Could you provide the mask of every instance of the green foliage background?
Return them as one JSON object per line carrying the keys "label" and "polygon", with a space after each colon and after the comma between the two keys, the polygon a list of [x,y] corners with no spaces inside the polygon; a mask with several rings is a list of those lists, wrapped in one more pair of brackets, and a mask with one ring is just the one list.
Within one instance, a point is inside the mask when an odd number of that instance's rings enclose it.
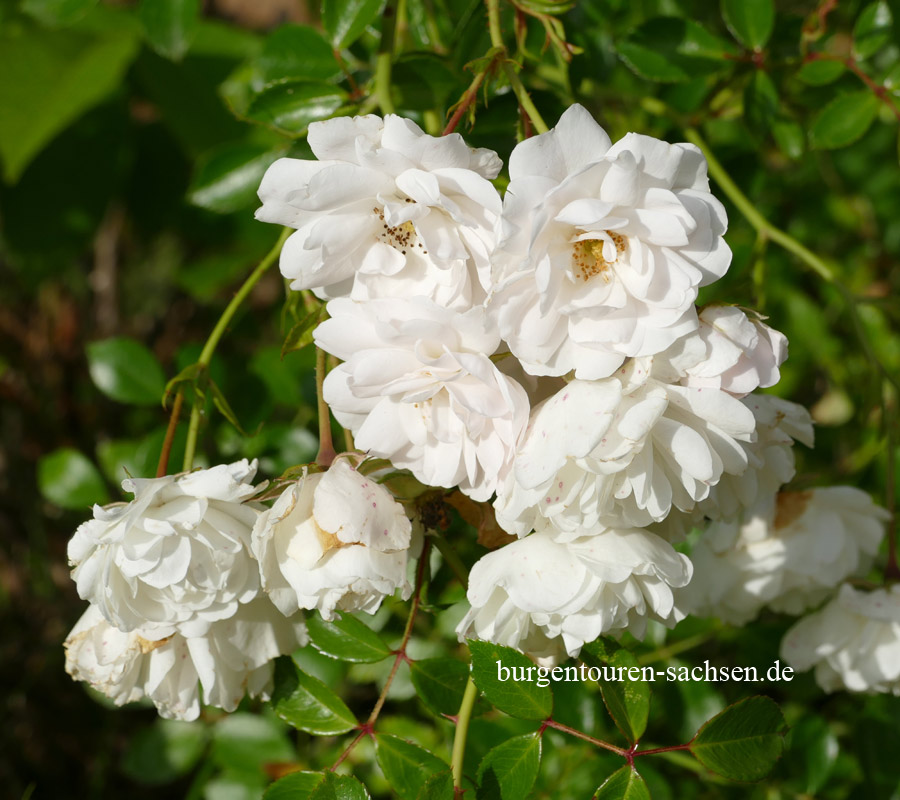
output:
{"label": "green foliage background", "polygon": [[[167,0],[106,4],[91,0],[1,0],[0,5],[0,426],[0,585],[1,785],[8,797],[186,797],[213,800],[258,798],[269,781],[292,769],[320,770],[332,765],[354,734],[319,737],[294,731],[269,709],[205,715],[198,723],[162,723],[149,708],[113,711],[64,675],[61,642],[82,611],[66,566],[65,543],[92,503],[119,499],[122,477],[153,475],[167,421],[158,403],[167,380],[192,364],[231,294],[275,241],[279,231],[253,220],[256,187],[267,165],[282,155],[311,157],[303,136],[309,122],[332,115],[379,111],[374,71],[381,45],[381,0],[341,0],[290,7],[295,23],[242,24],[239,5]],[[816,450],[800,452],[796,488],[845,483],[869,490],[885,505],[896,500],[897,382],[900,371],[900,163],[900,3],[790,0],[580,0],[523,0],[502,6],[502,33],[535,105],[550,126],[572,101],[585,104],[615,139],[632,130],[679,142],[696,130],[749,201],[749,212],[714,187],[729,209],[732,270],[700,298],[753,305],[789,336],[792,351],[776,393],[812,407],[818,425]],[[703,683],[655,684],[644,744],[680,744],[724,706],[761,691],[780,703],[790,728],[778,767],[760,784],[735,784],[715,776],[682,751],[641,761],[641,771],[655,800],[703,798],[900,798],[900,697],[825,695],[804,674],[792,682],[760,686]],[[274,269],[258,284],[221,344],[209,370],[242,432],[208,398],[199,460],[209,463],[255,456],[268,477],[313,458],[317,445],[312,347],[281,355],[285,336],[305,314]],[[458,709],[468,656],[452,635],[464,591],[447,568],[436,571],[409,645],[413,665],[402,664],[378,723],[382,756],[363,740],[344,764],[378,797],[398,796],[414,799],[408,738],[448,763],[454,726],[440,715]],[[404,0],[387,62],[391,62],[391,104],[437,135],[478,71],[494,65],[482,0]],[[790,619],[768,614],[741,631],[694,619],[629,645],[639,658],[661,664],[770,665]],[[533,797],[588,798],[623,759],[554,730],[547,730]],[[457,127],[472,145],[492,147],[506,159],[526,125],[502,71],[492,68]],[[394,660],[389,657],[354,663],[308,647],[293,657],[302,670],[338,691],[352,717],[366,718]],[[531,775],[534,723],[503,715],[480,700],[469,733],[465,773],[504,772],[497,755],[478,766],[490,749],[513,737],[512,754]],[[624,746],[595,685],[555,685],[554,720]],[[391,648],[400,642],[407,608],[397,600],[366,621]],[[755,213],[824,259],[842,289],[785,248]],[[454,511],[447,536],[468,565],[485,551]],[[180,463],[184,431],[176,439],[172,463]],[[356,796],[336,784],[327,796]]]}

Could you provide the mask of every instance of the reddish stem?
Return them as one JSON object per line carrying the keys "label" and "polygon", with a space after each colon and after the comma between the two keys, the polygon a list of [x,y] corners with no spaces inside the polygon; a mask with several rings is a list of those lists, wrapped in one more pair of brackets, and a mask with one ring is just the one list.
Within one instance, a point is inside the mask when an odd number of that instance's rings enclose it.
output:
{"label": "reddish stem", "polygon": [[456,110],[448,122],[441,135],[447,135],[453,132],[462,117],[475,100],[479,88],[485,77],[487,70],[477,74],[463,96]]}
{"label": "reddish stem", "polygon": [[349,755],[359,742],[368,734],[372,733],[371,729],[366,725],[361,726],[357,735],[330,768],[330,771],[334,772]]}
{"label": "reddish stem", "polygon": [[362,94],[353,76],[342,57],[338,49],[333,49],[333,55],[349,84],[351,88],[350,100],[355,100],[360,98]]}
{"label": "reddish stem", "polygon": [[156,474],[157,478],[165,476],[168,470],[168,463],[177,427],[183,400],[183,388],[179,388],[176,394],[171,412],[165,437],[161,451]]}
{"label": "reddish stem", "polygon": [[632,752],[632,757],[657,754],[661,753],[684,750],[688,750],[690,747],[690,743],[684,743],[686,744],[675,745]]}
{"label": "reddish stem", "polygon": [[548,718],[542,722],[541,732],[548,727],[571,735],[593,744],[598,747],[605,749],[627,758],[630,752],[604,741],[595,738],[583,732],[560,723]]}
{"label": "reddish stem", "polygon": [[374,736],[374,725],[384,705],[390,688],[401,663],[412,663],[406,651],[421,603],[425,572],[431,543],[426,539],[418,563],[413,601],[399,648],[395,652],[395,660],[387,680],[367,721],[359,726],[359,731],[357,735],[330,769],[334,771],[348,756],[365,735]]}
{"label": "reddish stem", "polygon": [[886,105],[898,120],[900,120],[900,109],[894,102],[889,92],[885,86],[878,83],[861,68],[856,60],[850,56],[845,57],[819,53],[810,53],[804,61],[808,62],[820,60],[840,62],[856,75],[877,98]]}

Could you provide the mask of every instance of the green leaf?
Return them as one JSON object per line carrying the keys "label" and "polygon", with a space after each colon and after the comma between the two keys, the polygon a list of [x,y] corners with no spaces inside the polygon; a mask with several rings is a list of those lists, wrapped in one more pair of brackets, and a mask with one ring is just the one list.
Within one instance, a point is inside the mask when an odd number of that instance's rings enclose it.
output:
{"label": "green leaf", "polygon": [[158,719],[152,726],[141,729],[130,741],[122,761],[122,771],[137,782],[152,785],[168,783],[188,773],[201,756],[206,743],[206,727],[201,723]]}
{"label": "green leaf", "polygon": [[431,54],[417,54],[403,56],[395,61],[392,71],[392,91],[397,95],[399,107],[412,110],[422,110],[449,105],[454,91],[458,89],[458,80],[456,76],[441,58]]}
{"label": "green leaf", "polygon": [[380,636],[367,627],[364,623],[347,613],[336,617],[331,621],[326,621],[317,613],[307,617],[307,627],[311,643],[321,652],[335,659],[351,662],[374,663],[387,658],[392,652]]}
{"label": "green leaf", "polygon": [[43,497],[61,508],[82,510],[96,504],[103,504],[109,502],[109,496],[101,475],[93,463],[81,453],[71,448],[62,448],[42,457],[38,462],[37,472],[39,489]]}
{"label": "green leaf", "polygon": [[744,118],[751,130],[761,135],[768,133],[777,115],[779,104],[778,94],[774,84],[768,74],[762,70],[755,70],[744,92]]}
{"label": "green leaf", "polygon": [[706,767],[720,775],[737,781],[756,781],[766,776],[774,766],[781,754],[784,745],[783,732],[786,726],[783,715],[777,704],[768,697],[754,696],[729,706],[702,726],[690,744],[690,751]]}
{"label": "green leaf", "polygon": [[324,779],[309,797],[309,800],[369,800],[370,796],[365,786],[352,776],[339,776],[332,772],[327,772]]}
{"label": "green leaf", "polygon": [[139,7],[138,14],[143,25],[147,40],[156,52],[171,60],[180,60],[188,50],[197,28],[200,11],[200,0],[142,0]]}
{"label": "green leaf", "polygon": [[323,0],[322,7],[322,22],[331,40],[333,47],[340,50],[350,46],[362,35],[368,25],[372,23],[381,11],[383,0]]}
{"label": "green leaf", "polygon": [[332,735],[347,732],[356,726],[357,722],[353,714],[337,694],[319,680],[301,671],[288,656],[276,659],[275,674],[275,685],[272,698],[272,706],[278,716],[295,728],[319,735]]}
{"label": "green leaf", "polygon": [[845,65],[841,61],[824,59],[818,59],[805,63],[798,72],[797,76],[800,80],[809,85],[826,85],[836,80],[844,73],[846,69]]}
{"label": "green leaf", "polygon": [[394,792],[403,800],[416,800],[418,794],[430,777],[436,773],[446,771],[447,764],[429,751],[402,738],[387,734],[377,734],[376,739],[376,760]]}
{"label": "green leaf", "polygon": [[803,154],[805,146],[805,134],[803,129],[795,120],[785,119],[777,119],[772,126],[772,134],[781,151],[791,159],[797,159]]}
{"label": "green leaf", "polygon": [[856,141],[864,135],[874,120],[878,110],[879,102],[878,97],[866,89],[837,96],[823,108],[812,122],[809,133],[811,146],[817,149],[834,149],[846,146]]}
{"label": "green leaf", "polygon": [[423,784],[416,797],[416,800],[455,800],[454,788],[452,772],[448,770],[433,775]]}
{"label": "green leaf", "polygon": [[736,39],[748,48],[755,50],[761,50],[768,41],[773,31],[775,15],[775,9],[773,0],[722,0],[722,14],[727,26]]}
{"label": "green leaf", "polygon": [[189,202],[205,209],[220,213],[232,213],[258,205],[257,192],[264,173],[271,164],[286,153],[286,149],[273,149],[263,144],[238,143],[224,145],[202,156],[187,194]]}
{"label": "green leaf", "polygon": [[541,737],[536,732],[512,738],[490,750],[481,761],[478,770],[478,779],[480,787],[476,797],[488,800],[520,800],[530,793],[538,774],[541,756]]}
{"label": "green leaf", "polygon": [[0,35],[0,154],[5,181],[15,182],[35,156],[60,132],[86,111],[99,103],[120,85],[125,72],[137,49],[137,38],[122,30],[114,36],[96,36],[61,30],[57,31],[30,29],[15,32],[11,28]]}
{"label": "green leaf", "polygon": [[264,764],[295,761],[296,754],[287,736],[287,729],[276,720],[250,713],[238,712],[224,717],[217,722],[213,730],[212,761],[229,772],[255,776],[264,774]]}
{"label": "green leaf", "polygon": [[870,4],[863,9],[854,26],[853,35],[853,51],[857,58],[866,59],[874,55],[885,46],[890,43],[893,37],[892,27],[893,23],[891,11],[887,3],[882,0]]}
{"label": "green leaf", "polygon": [[896,95],[900,89],[900,63],[897,63],[886,73],[882,81],[883,86]]}
{"label": "green leaf", "polygon": [[346,92],[335,85],[302,81],[290,80],[273,84],[265,89],[253,99],[247,112],[247,117],[252,120],[269,126],[281,132],[294,136],[298,136],[304,133],[310,123],[328,118],[341,107],[347,98]]}
{"label": "green leaf", "polygon": [[262,800],[309,800],[313,793],[323,782],[325,778],[325,773],[320,772],[301,771],[291,773],[276,781],[267,788]]}
{"label": "green leaf", "polygon": [[266,38],[263,49],[257,61],[263,81],[267,83],[289,79],[327,81],[341,75],[342,71],[335,57],[332,47],[319,32],[308,26],[289,24],[281,26]]}
{"label": "green leaf", "polygon": [[[478,688],[492,704],[509,715],[523,719],[542,720],[551,716],[553,704],[552,692],[548,686],[538,686],[536,682],[538,667],[526,656],[511,648],[496,644],[474,640],[468,641],[472,659],[472,676]],[[532,680],[513,680],[513,673],[506,669],[515,670],[516,676],[523,675],[530,676]]]}
{"label": "green leaf", "polygon": [[598,789],[593,800],[650,800],[650,794],[644,780],[632,766],[625,765],[610,776]]}
{"label": "green leaf", "polygon": [[792,763],[800,762],[803,767],[802,773],[805,779],[804,792],[814,797],[826,783],[835,765],[839,751],[838,740],[827,722],[821,717],[807,716],[791,728],[789,735],[789,757]]}
{"label": "green leaf", "polygon": [[643,24],[629,34],[627,38],[618,44],[619,55],[632,70],[645,79],[661,82],[682,82],[723,70],[729,66],[728,55],[738,55],[737,50],[732,44],[712,34],[695,22],[675,17],[656,17]]}
{"label": "green leaf", "polygon": [[[584,646],[581,657],[585,662],[604,669],[599,682],[602,696],[607,709],[616,725],[629,742],[634,743],[640,739],[646,728],[650,704],[650,687],[644,680],[633,680],[631,676],[638,674],[632,670],[641,670],[635,656],[612,639],[602,638]],[[616,674],[606,674],[611,668]],[[612,679],[621,676],[621,680]]]}
{"label": "green leaf", "polygon": [[325,772],[298,771],[290,773],[271,784],[267,788],[263,796],[263,800],[308,800],[327,777]]}
{"label": "green leaf", "polygon": [[127,337],[116,337],[89,343],[86,348],[90,375],[94,383],[105,395],[118,402],[135,405],[154,405],[159,403],[166,385],[164,372],[154,355],[141,343]]}
{"label": "green leaf", "polygon": [[285,340],[281,350],[282,357],[288,353],[301,350],[313,343],[313,332],[320,322],[327,318],[326,306],[322,304],[305,316],[291,328]]}
{"label": "green leaf", "polygon": [[34,17],[49,26],[62,26],[69,25],[83,17],[87,12],[97,4],[98,0],[24,0],[21,7],[24,12]]}
{"label": "green leaf", "polygon": [[215,407],[242,436],[248,436],[247,432],[242,427],[237,417],[220,388],[215,382],[209,379],[207,385],[213,400]]}
{"label": "green leaf", "polygon": [[468,665],[458,660],[447,658],[434,658],[413,661],[411,665],[411,679],[417,694],[426,706],[438,715],[453,715],[457,713],[461,704],[469,673]]}

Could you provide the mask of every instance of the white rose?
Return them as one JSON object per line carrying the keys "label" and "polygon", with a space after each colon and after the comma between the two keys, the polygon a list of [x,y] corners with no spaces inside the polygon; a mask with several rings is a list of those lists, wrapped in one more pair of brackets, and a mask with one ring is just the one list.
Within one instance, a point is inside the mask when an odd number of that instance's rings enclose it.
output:
{"label": "white rose", "polygon": [[651,355],[663,351],[681,336],[698,327],[694,304],[698,288],[724,275],[732,256],[722,237],[727,226],[724,208],[709,192],[705,158],[693,144],[674,145],[632,132],[614,145],[582,106],[570,106],[551,132],[524,140],[514,149],[509,164],[511,180],[504,201],[494,272],[496,291],[490,308],[498,316],[501,334],[527,371],[537,375],[564,375],[574,369],[577,378],[594,379],[610,376],[627,357]]}
{"label": "white rose", "polygon": [[328,303],[330,318],[318,326],[314,334],[318,346],[344,360],[325,380],[324,397],[340,423],[353,432],[357,447],[390,460],[396,467],[410,469],[424,484],[449,488],[456,486],[475,500],[487,500],[510,469],[517,441],[527,421],[528,399],[523,389],[494,365],[490,357],[499,346],[499,337],[480,307],[458,314],[422,297],[405,300],[374,300],[361,303],[340,299]]}
{"label": "white rose", "polygon": [[765,514],[770,512],[775,493],[795,476],[795,457],[793,447],[795,440],[809,447],[813,446],[814,438],[813,423],[809,413],[803,406],[771,395],[752,394],[741,401],[752,413],[756,422],[756,436],[753,442],[740,442],[750,466],[740,474],[726,474],[711,490],[708,497],[698,504],[697,509],[700,515],[715,519],[734,519],[744,511]]}
{"label": "white rose", "polygon": [[743,624],[755,617],[764,606],[780,612],[798,614],[822,601],[841,582],[851,577],[864,575],[871,566],[884,535],[887,512],[875,504],[867,493],[852,487],[840,486],[800,492],[780,492],[772,504],[762,504],[742,521],[713,522],[692,550],[691,557],[695,565],[695,581],[684,591],[685,603],[697,615],[718,617],[733,624]]}
{"label": "white rose", "polygon": [[203,635],[211,622],[232,617],[239,605],[255,598],[259,588],[258,569],[249,551],[250,533],[259,511],[242,502],[257,491],[251,483],[258,465],[244,460],[227,465],[154,479],[130,479],[123,482],[123,489],[134,494],[133,502],[94,508],[94,519],[81,524],[68,544],[68,555],[80,597],[96,604],[108,621],[122,630],[129,631],[149,625],[171,626],[188,636]]}
{"label": "white rose", "polygon": [[474,565],[469,578],[468,599],[472,607],[457,627],[460,639],[478,638],[514,647],[536,657],[553,658],[560,642],[569,656],[576,656],[583,645],[604,634],[628,632],[640,638],[644,633],[647,619],[656,619],[671,627],[684,616],[675,606],[672,589],[686,584],[691,578],[691,562],[659,537],[638,529],[609,529],[599,534],[561,543],[548,533],[535,533],[487,554]]}
{"label": "white rose", "polygon": [[204,636],[187,638],[176,632],[153,628],[121,631],[107,621],[97,606],[91,604],[65,641],[67,672],[76,680],[84,681],[120,705],[149,697],[163,717],[192,721],[199,716],[202,690],[203,702],[233,712],[245,694],[268,699],[272,688],[272,659],[295,649],[306,642],[305,628],[301,622],[286,619],[263,597],[239,607],[232,618],[211,623]]}
{"label": "white rose", "polygon": [[766,325],[756,312],[726,305],[709,305],[699,313],[699,330],[677,341],[666,355],[680,367],[682,385],[701,388],[720,389],[742,398],[756,389],[774,386],[780,378],[779,367],[787,357],[787,338],[781,333]]}
{"label": "white rose", "polygon": [[281,252],[281,270],[294,289],[313,289],[322,298],[350,296],[356,299],[424,295],[443,305],[464,309],[483,300],[490,283],[490,253],[494,245],[494,230],[502,202],[491,181],[502,165],[494,152],[469,148],[458,134],[441,137],[426,136],[412,121],[391,114],[383,119],[373,115],[349,118],[341,117],[310,125],[308,141],[319,162],[282,158],[268,168],[258,192],[263,203],[256,218],[296,228]]}
{"label": "white rose", "polygon": [[552,530],[564,538],[574,538],[621,524],[640,528],[665,519],[674,508],[690,512],[724,474],[738,474],[748,467],[742,443],[754,438],[754,419],[748,408],[725,391],[687,387],[655,379],[657,358],[632,359],[612,377],[596,381],[573,380],[551,398],[535,407],[515,459],[514,469],[499,490],[495,506],[498,521],[508,532],[523,536],[534,530]]}
{"label": "white rose", "polygon": [[343,459],[338,459],[327,472],[307,475],[288,487],[269,510],[262,513],[253,532],[253,549],[259,562],[263,588],[277,607],[287,616],[300,609],[319,609],[324,619],[332,619],[335,609],[375,613],[385,596],[400,588],[405,600],[412,591],[406,576],[411,540],[411,524],[402,507],[385,488],[357,472]]}
{"label": "white rose", "polygon": [[889,692],[900,697],[900,583],[866,592],[844,584],[835,598],[819,611],[800,620],[786,633],[781,646],[781,657],[796,670],[804,671],[815,667],[816,682],[827,692],[843,689],[860,692]]}

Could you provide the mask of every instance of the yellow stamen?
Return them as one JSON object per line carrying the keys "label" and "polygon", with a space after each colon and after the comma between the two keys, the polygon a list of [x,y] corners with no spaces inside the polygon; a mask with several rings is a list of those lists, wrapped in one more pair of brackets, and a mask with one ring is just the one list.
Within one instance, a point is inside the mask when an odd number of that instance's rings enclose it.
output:
{"label": "yellow stamen", "polygon": [[[604,281],[608,283],[610,278],[607,272],[611,265],[603,256],[604,239],[590,239],[580,241],[574,243],[572,255],[573,271],[576,278],[580,278],[586,282],[591,278],[598,274],[602,276]],[[605,231],[616,247],[617,254],[623,253],[626,247],[626,238],[619,234],[611,231]]]}

